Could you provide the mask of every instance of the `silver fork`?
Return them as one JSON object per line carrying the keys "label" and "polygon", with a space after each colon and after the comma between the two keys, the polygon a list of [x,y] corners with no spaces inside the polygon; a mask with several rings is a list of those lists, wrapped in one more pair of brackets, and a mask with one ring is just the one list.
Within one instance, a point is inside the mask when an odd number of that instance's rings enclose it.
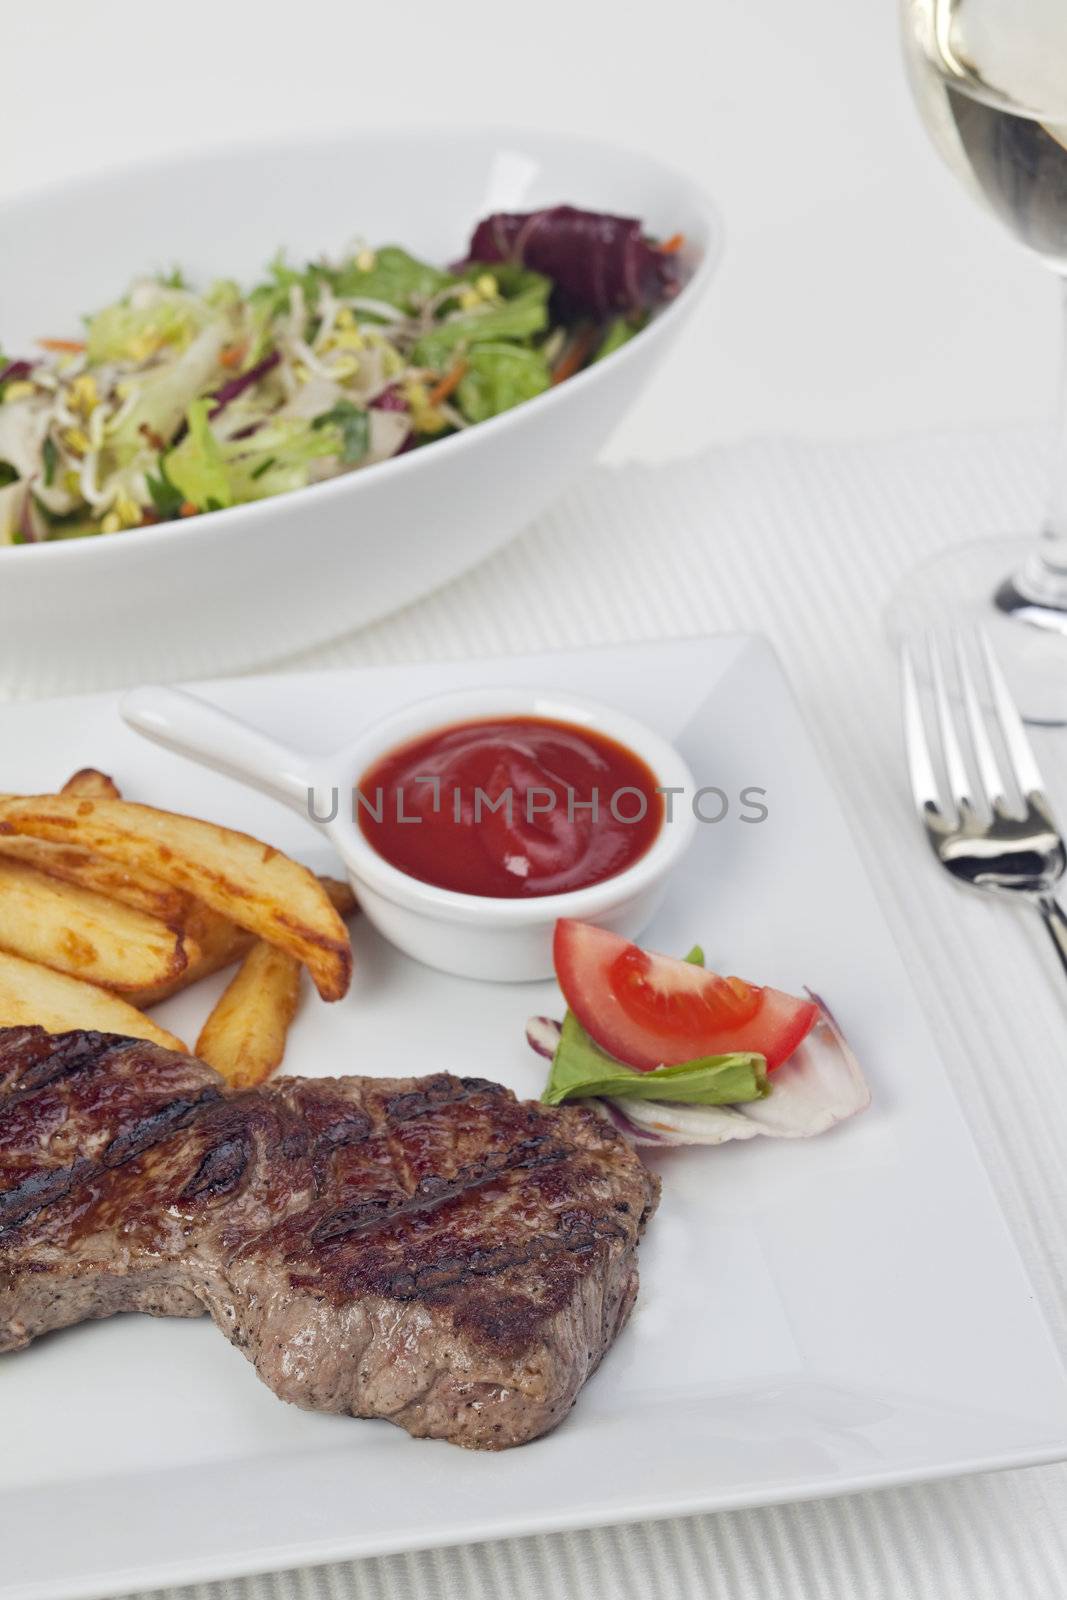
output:
{"label": "silver fork", "polygon": [[[904,732],[912,790],[931,847],[940,862],[958,881],[973,888],[1016,897],[1035,908],[1043,918],[1064,969],[1067,973],[1067,917],[1055,898],[1053,889],[1067,868],[1067,856],[1030,743],[988,640],[980,630],[976,636],[994,712],[991,726],[986,722],[962,635],[954,636],[954,656],[963,709],[962,725],[954,717],[948,693],[942,651],[933,633],[928,643],[936,722],[936,744],[929,737],[920,697],[912,648],[905,643],[902,654]],[[949,793],[945,794],[936,770],[937,750]],[[998,728],[1004,767],[994,748],[994,728]],[[1021,807],[1008,789],[1016,789]]]}

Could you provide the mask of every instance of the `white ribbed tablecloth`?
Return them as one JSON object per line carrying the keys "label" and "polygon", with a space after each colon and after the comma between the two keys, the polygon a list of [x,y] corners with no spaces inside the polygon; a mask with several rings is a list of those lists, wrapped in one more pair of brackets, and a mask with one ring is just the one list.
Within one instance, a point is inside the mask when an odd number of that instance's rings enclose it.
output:
{"label": "white ribbed tablecloth", "polygon": [[[882,844],[868,859],[872,876],[1061,1349],[1067,1345],[1067,987],[1035,921],[957,891],[937,874],[909,809],[899,744],[895,666],[881,629],[881,611],[894,582],[923,557],[954,541],[1037,526],[1045,474],[1043,443],[1028,433],[832,444],[766,441],[722,448],[692,462],[595,469],[535,528],[480,569],[412,608],[353,637],[279,666],[293,669],[491,654],[737,629],[763,630],[775,642],[848,809]],[[1067,1466],[1006,1473],[816,1503],[534,1538],[339,1565],[179,1591],[188,1600],[486,1600],[490,1597],[588,1596],[592,1600],[883,1600],[1063,1600],[1067,1593],[1067,1471]],[[1034,738],[1054,799],[1067,817],[1067,731]]]}

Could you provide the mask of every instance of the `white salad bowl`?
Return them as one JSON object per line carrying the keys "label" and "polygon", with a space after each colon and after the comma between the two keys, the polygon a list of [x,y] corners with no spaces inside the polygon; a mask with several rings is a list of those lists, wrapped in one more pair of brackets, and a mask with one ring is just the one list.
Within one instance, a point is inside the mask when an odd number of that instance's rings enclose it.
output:
{"label": "white salad bowl", "polygon": [[[560,916],[591,920],[633,939],[652,920],[666,891],[669,876],[691,842],[696,826],[693,774],[672,745],[636,719],[603,704],[566,693],[526,688],[469,689],[423,699],[372,724],[346,746],[322,758],[292,750],[198,697],[181,690],[145,686],[126,695],[120,707],[126,723],[155,742],[273,796],[319,826],[343,861],[364,913],[390,942],[424,964],[461,976],[496,981],[524,981],[551,976],[553,927]],[[661,786],[676,795],[650,848],[627,869],[594,885],[564,893],[521,899],[501,899],[449,891],[408,876],[378,854],[356,821],[353,791],[376,760],[423,734],[461,722],[498,716],[536,716],[588,727],[631,749],[644,761]]]}
{"label": "white salad bowl", "polygon": [[712,275],[720,252],[721,227],[713,208],[689,178],[651,158],[598,143],[536,132],[428,130],[361,132],[330,140],[236,147],[98,175],[47,189],[0,207],[0,341],[8,354],[32,353],[37,338],[77,332],[83,312],[112,301],[134,277],[179,264],[196,283],[224,275],[252,284],[281,247],[292,261],[341,252],[356,239],[398,243],[440,264],[462,256],[474,224],[487,213],[565,202],[641,218],[658,237],[683,233],[684,287],[641,333],[618,352],[516,409],[417,451],[287,495],[122,534],[0,548],[0,624],[9,674],[28,662],[27,675],[56,689],[77,687],[90,658],[96,683],[202,676],[242,669],[334,637],[413,600],[479,561],[522,529],[599,450],[685,323]]}

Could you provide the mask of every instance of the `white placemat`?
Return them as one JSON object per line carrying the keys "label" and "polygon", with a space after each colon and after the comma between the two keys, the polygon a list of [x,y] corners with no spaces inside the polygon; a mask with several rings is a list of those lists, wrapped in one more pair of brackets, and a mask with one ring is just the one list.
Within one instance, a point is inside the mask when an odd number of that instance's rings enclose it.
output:
{"label": "white placemat", "polygon": [[[882,845],[870,868],[1053,1329],[1067,1350],[1067,989],[1039,927],[1006,909],[954,891],[936,872],[910,813],[899,746],[894,662],[881,632],[880,613],[895,580],[926,555],[953,541],[1037,526],[1046,472],[1041,441],[1020,432],[838,445],[760,442],[713,452],[695,462],[596,470],[529,534],[482,568],[433,597],[360,635],[278,666],[294,668],[475,655],[731,629],[759,629],[774,638],[857,828],[862,823]],[[1055,1467],[796,1506],[380,1559],[181,1591],[197,1600],[335,1600],[478,1600],[482,1597],[590,1596],[592,1600],[680,1600],[688,1595],[736,1600],[1061,1600],[1067,1592],[1067,1467]],[[1035,739],[1055,801],[1067,818],[1067,733],[1047,732]]]}

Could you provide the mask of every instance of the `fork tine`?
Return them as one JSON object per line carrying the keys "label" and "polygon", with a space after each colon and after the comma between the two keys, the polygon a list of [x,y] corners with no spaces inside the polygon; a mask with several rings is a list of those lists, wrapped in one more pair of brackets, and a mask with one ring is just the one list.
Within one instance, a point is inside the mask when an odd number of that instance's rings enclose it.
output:
{"label": "fork tine", "polygon": [[980,706],[972,671],[969,665],[963,632],[956,629],[954,640],[957,671],[978,774],[985,801],[991,812],[997,805],[1006,802],[1005,786]]}
{"label": "fork tine", "polygon": [[978,629],[978,638],[1012,777],[1023,798],[1035,793],[1044,794],[1044,784],[1026,732],[988,638],[985,630]]}
{"label": "fork tine", "polygon": [[913,655],[909,644],[905,640],[901,652],[903,715],[905,744],[913,797],[920,812],[940,812],[940,800],[938,784],[930,752],[917,684]]}
{"label": "fork tine", "polygon": [[947,693],[941,651],[935,634],[931,631],[928,642],[929,656],[937,714],[941,735],[943,761],[951,795],[957,810],[965,807],[973,813],[977,808],[971,792],[971,785],[959,740]]}

